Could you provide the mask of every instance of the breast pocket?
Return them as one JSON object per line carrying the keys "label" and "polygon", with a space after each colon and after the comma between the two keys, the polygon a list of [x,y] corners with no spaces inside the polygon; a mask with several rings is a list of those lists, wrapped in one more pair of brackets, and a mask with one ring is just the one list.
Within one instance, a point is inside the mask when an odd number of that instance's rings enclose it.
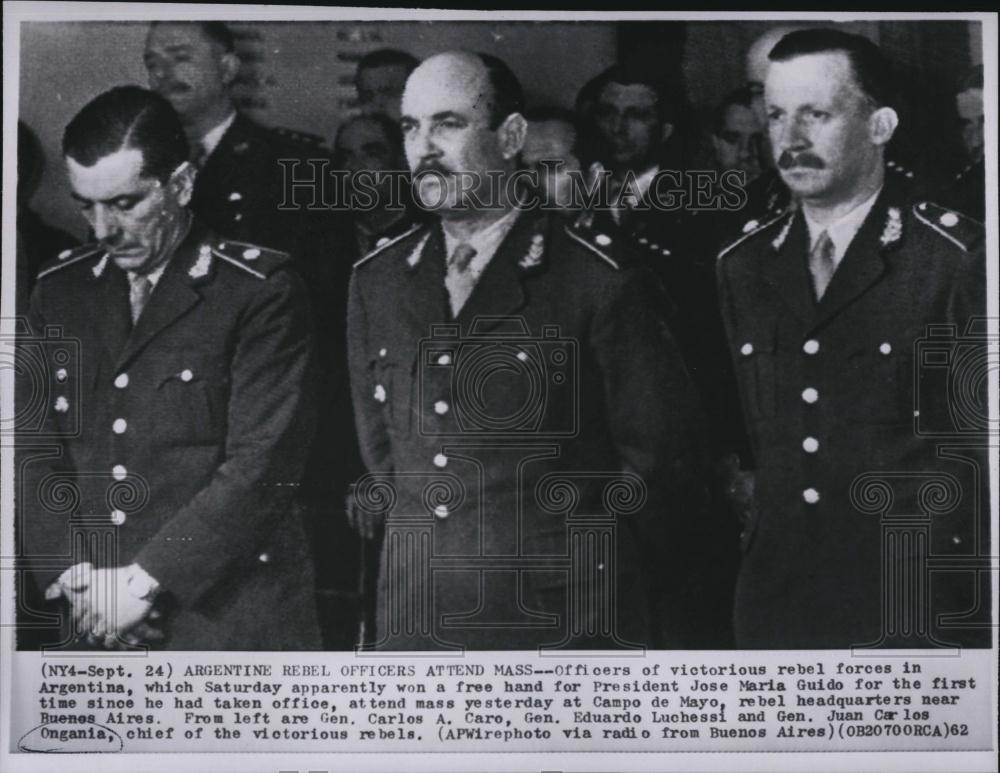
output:
{"label": "breast pocket", "polygon": [[776,413],[777,393],[777,368],[774,336],[766,333],[743,337],[745,338],[736,342],[736,369],[743,394],[746,409],[750,414],[750,422],[772,419]]}
{"label": "breast pocket", "polygon": [[160,361],[157,373],[155,395],[156,405],[150,407],[156,417],[157,440],[169,444],[201,444],[224,441],[226,429],[226,408],[229,385],[228,373],[220,365],[207,359],[179,356],[165,358]]}
{"label": "breast pocket", "polygon": [[373,388],[372,400],[381,405],[383,418],[390,434],[394,437],[404,439],[410,437],[413,421],[413,398],[415,390],[414,375],[415,363],[378,356],[370,360],[371,381]]}
{"label": "breast pocket", "polygon": [[878,338],[867,341],[857,347],[848,355],[844,374],[848,381],[844,385],[844,394],[851,395],[851,399],[845,402],[846,417],[850,422],[866,424],[892,424],[913,422],[913,388],[914,378],[910,348],[895,341]]}

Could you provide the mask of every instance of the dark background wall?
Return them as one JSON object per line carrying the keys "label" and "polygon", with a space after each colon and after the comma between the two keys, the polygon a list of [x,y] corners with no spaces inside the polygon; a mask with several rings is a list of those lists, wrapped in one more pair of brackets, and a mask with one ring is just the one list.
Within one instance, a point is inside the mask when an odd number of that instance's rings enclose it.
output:
{"label": "dark background wall", "polygon": [[[262,122],[308,132],[329,140],[354,103],[353,77],[355,62],[367,51],[382,47],[399,47],[421,57],[446,49],[461,48],[494,53],[508,62],[522,81],[530,101],[572,107],[578,88],[621,56],[634,59],[671,84],[676,99],[688,106],[683,112],[692,122],[743,80],[743,58],[750,43],[773,23],[744,21],[638,22],[432,22],[262,22],[233,24],[244,65],[236,92],[243,106]],[[20,116],[38,135],[49,162],[32,204],[53,223],[82,236],[84,228],[68,196],[58,150],[63,126],[85,102],[114,84],[147,82],[141,57],[147,25],[134,22],[34,22],[21,25]],[[948,153],[954,115],[949,114],[951,89],[967,66],[982,61],[980,24],[965,22],[893,22],[865,21],[846,26],[877,41],[904,70],[919,109],[907,115],[914,155]]]}

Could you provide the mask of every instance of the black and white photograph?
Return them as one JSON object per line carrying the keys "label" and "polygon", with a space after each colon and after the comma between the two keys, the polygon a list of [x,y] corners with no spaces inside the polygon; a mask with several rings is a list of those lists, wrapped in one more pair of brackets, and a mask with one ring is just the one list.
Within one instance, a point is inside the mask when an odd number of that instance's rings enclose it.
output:
{"label": "black and white photograph", "polygon": [[995,13],[500,11],[115,3],[5,3],[2,371],[2,755],[10,770],[116,770],[635,769],[996,770],[998,413],[997,18]]}

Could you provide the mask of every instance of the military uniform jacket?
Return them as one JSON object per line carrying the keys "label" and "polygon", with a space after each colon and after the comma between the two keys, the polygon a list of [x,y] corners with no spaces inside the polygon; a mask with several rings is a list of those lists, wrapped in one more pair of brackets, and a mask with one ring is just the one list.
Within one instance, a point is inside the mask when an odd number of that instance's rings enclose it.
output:
{"label": "military uniform jacket", "polygon": [[[31,302],[31,331],[44,342],[33,349],[42,361],[44,428],[41,436],[52,441],[37,450],[22,444],[27,481],[21,509],[26,553],[42,590],[66,567],[87,560],[99,567],[138,563],[159,582],[174,612],[166,622],[167,647],[175,649],[265,649],[314,648],[317,643],[311,565],[293,499],[312,432],[311,331],[304,291],[285,254],[218,239],[196,221],[164,271],[134,329],[131,325],[128,278],[96,244],[78,248],[42,271]],[[77,534],[95,534],[93,544],[70,540],[71,523]]]}
{"label": "military uniform jacket", "polygon": [[[279,161],[286,158],[302,162],[316,155],[308,146],[294,142],[238,113],[217,146],[204,162],[197,175],[191,202],[191,210],[214,231],[237,241],[252,243],[290,252],[299,260],[313,257],[301,254],[303,246],[313,247],[307,237],[327,227],[328,214],[318,210],[307,213],[301,208],[292,206],[293,202],[312,203],[314,196],[308,190],[286,191],[285,168]],[[307,165],[299,162],[294,171],[295,179],[310,179],[314,171]],[[315,199],[319,205],[322,199],[317,192]],[[291,199],[286,202],[286,192]]]}
{"label": "military uniform jacket", "polygon": [[[757,520],[748,525],[735,611],[737,643],[744,648],[826,648],[877,643],[904,646],[989,642],[989,630],[974,627],[989,603],[977,596],[976,555],[987,555],[988,503],[976,482],[987,477],[975,447],[983,442],[982,424],[956,422],[949,410],[957,398],[945,387],[960,352],[980,351],[984,340],[968,327],[973,316],[985,314],[985,278],[981,227],[958,214],[926,202],[911,204],[894,185],[887,183],[843,258],[820,303],[815,302],[808,265],[809,237],[803,214],[792,210],[767,222],[750,222],[742,239],[721,253],[717,266],[723,312],[756,461]],[[986,399],[975,392],[985,381],[966,380],[959,400]],[[890,567],[914,573],[901,587],[881,578],[894,576]],[[922,352],[931,349],[944,351],[926,359]]]}
{"label": "military uniform jacket", "polygon": [[[661,317],[654,283],[640,270],[621,270],[588,235],[566,227],[558,217],[521,213],[455,320],[451,318],[444,281],[446,262],[443,234],[438,224],[419,227],[358,262],[352,277],[348,320],[352,389],[362,455],[371,475],[358,484],[358,505],[389,512],[379,585],[377,635],[381,648],[435,649],[451,646],[506,649],[542,646],[615,647],[626,641],[645,643],[648,619],[640,546],[652,546],[655,533],[686,526],[683,508],[663,510],[664,500],[689,488],[699,461],[699,418],[688,376]],[[670,599],[685,593],[675,576],[673,585],[659,584],[657,592]],[[579,517],[595,519],[591,531],[572,531]],[[685,575],[669,554],[659,553],[660,564]],[[581,588],[589,583],[601,592],[584,602]],[[609,527],[615,536],[596,537]],[[670,548],[683,553],[679,539]]]}

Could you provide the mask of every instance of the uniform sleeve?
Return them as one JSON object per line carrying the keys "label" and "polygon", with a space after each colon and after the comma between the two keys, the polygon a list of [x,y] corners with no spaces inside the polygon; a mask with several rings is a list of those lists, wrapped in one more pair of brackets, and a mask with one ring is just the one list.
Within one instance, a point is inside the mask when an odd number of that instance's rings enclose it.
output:
{"label": "uniform sleeve", "polygon": [[359,285],[358,276],[356,272],[351,279],[349,292],[347,336],[351,390],[360,449],[363,461],[369,471],[389,471],[392,465],[390,440],[380,405],[373,397],[375,387],[369,357],[367,312]]}
{"label": "uniform sleeve", "polygon": [[[52,388],[51,375],[45,370],[51,344],[45,337],[46,321],[43,311],[44,284],[37,284],[32,294],[26,328],[18,333],[17,362],[15,373],[15,408],[17,435],[16,518],[21,567],[28,571],[40,593],[71,564],[69,537],[69,512],[55,507],[62,504],[71,504],[75,497],[73,477],[63,474],[73,470],[66,446],[59,438],[60,430],[52,408],[56,397]],[[46,496],[47,478],[59,473],[59,486]]]}
{"label": "uniform sleeve", "polygon": [[[720,260],[717,264],[716,273],[720,313],[722,318],[725,335],[725,344],[729,359],[729,367],[735,367],[732,343],[735,338],[736,331],[735,324],[736,314],[732,292],[729,285],[729,280],[723,264]],[[753,408],[746,403],[744,391],[733,372],[733,389],[737,390],[741,411],[733,411],[739,415],[734,417],[743,422],[742,431],[739,436],[746,443],[736,446],[745,452],[739,456],[742,469],[754,469],[757,452],[754,442],[753,429],[750,422]]]}
{"label": "uniform sleeve", "polygon": [[228,428],[223,459],[206,486],[170,519],[136,557],[136,561],[182,604],[191,604],[212,587],[269,532],[283,528],[282,521],[293,515],[293,494],[297,490],[314,431],[315,395],[313,389],[312,342],[308,303],[301,281],[290,271],[280,271],[261,283],[243,313],[231,366],[231,390],[227,412]]}

